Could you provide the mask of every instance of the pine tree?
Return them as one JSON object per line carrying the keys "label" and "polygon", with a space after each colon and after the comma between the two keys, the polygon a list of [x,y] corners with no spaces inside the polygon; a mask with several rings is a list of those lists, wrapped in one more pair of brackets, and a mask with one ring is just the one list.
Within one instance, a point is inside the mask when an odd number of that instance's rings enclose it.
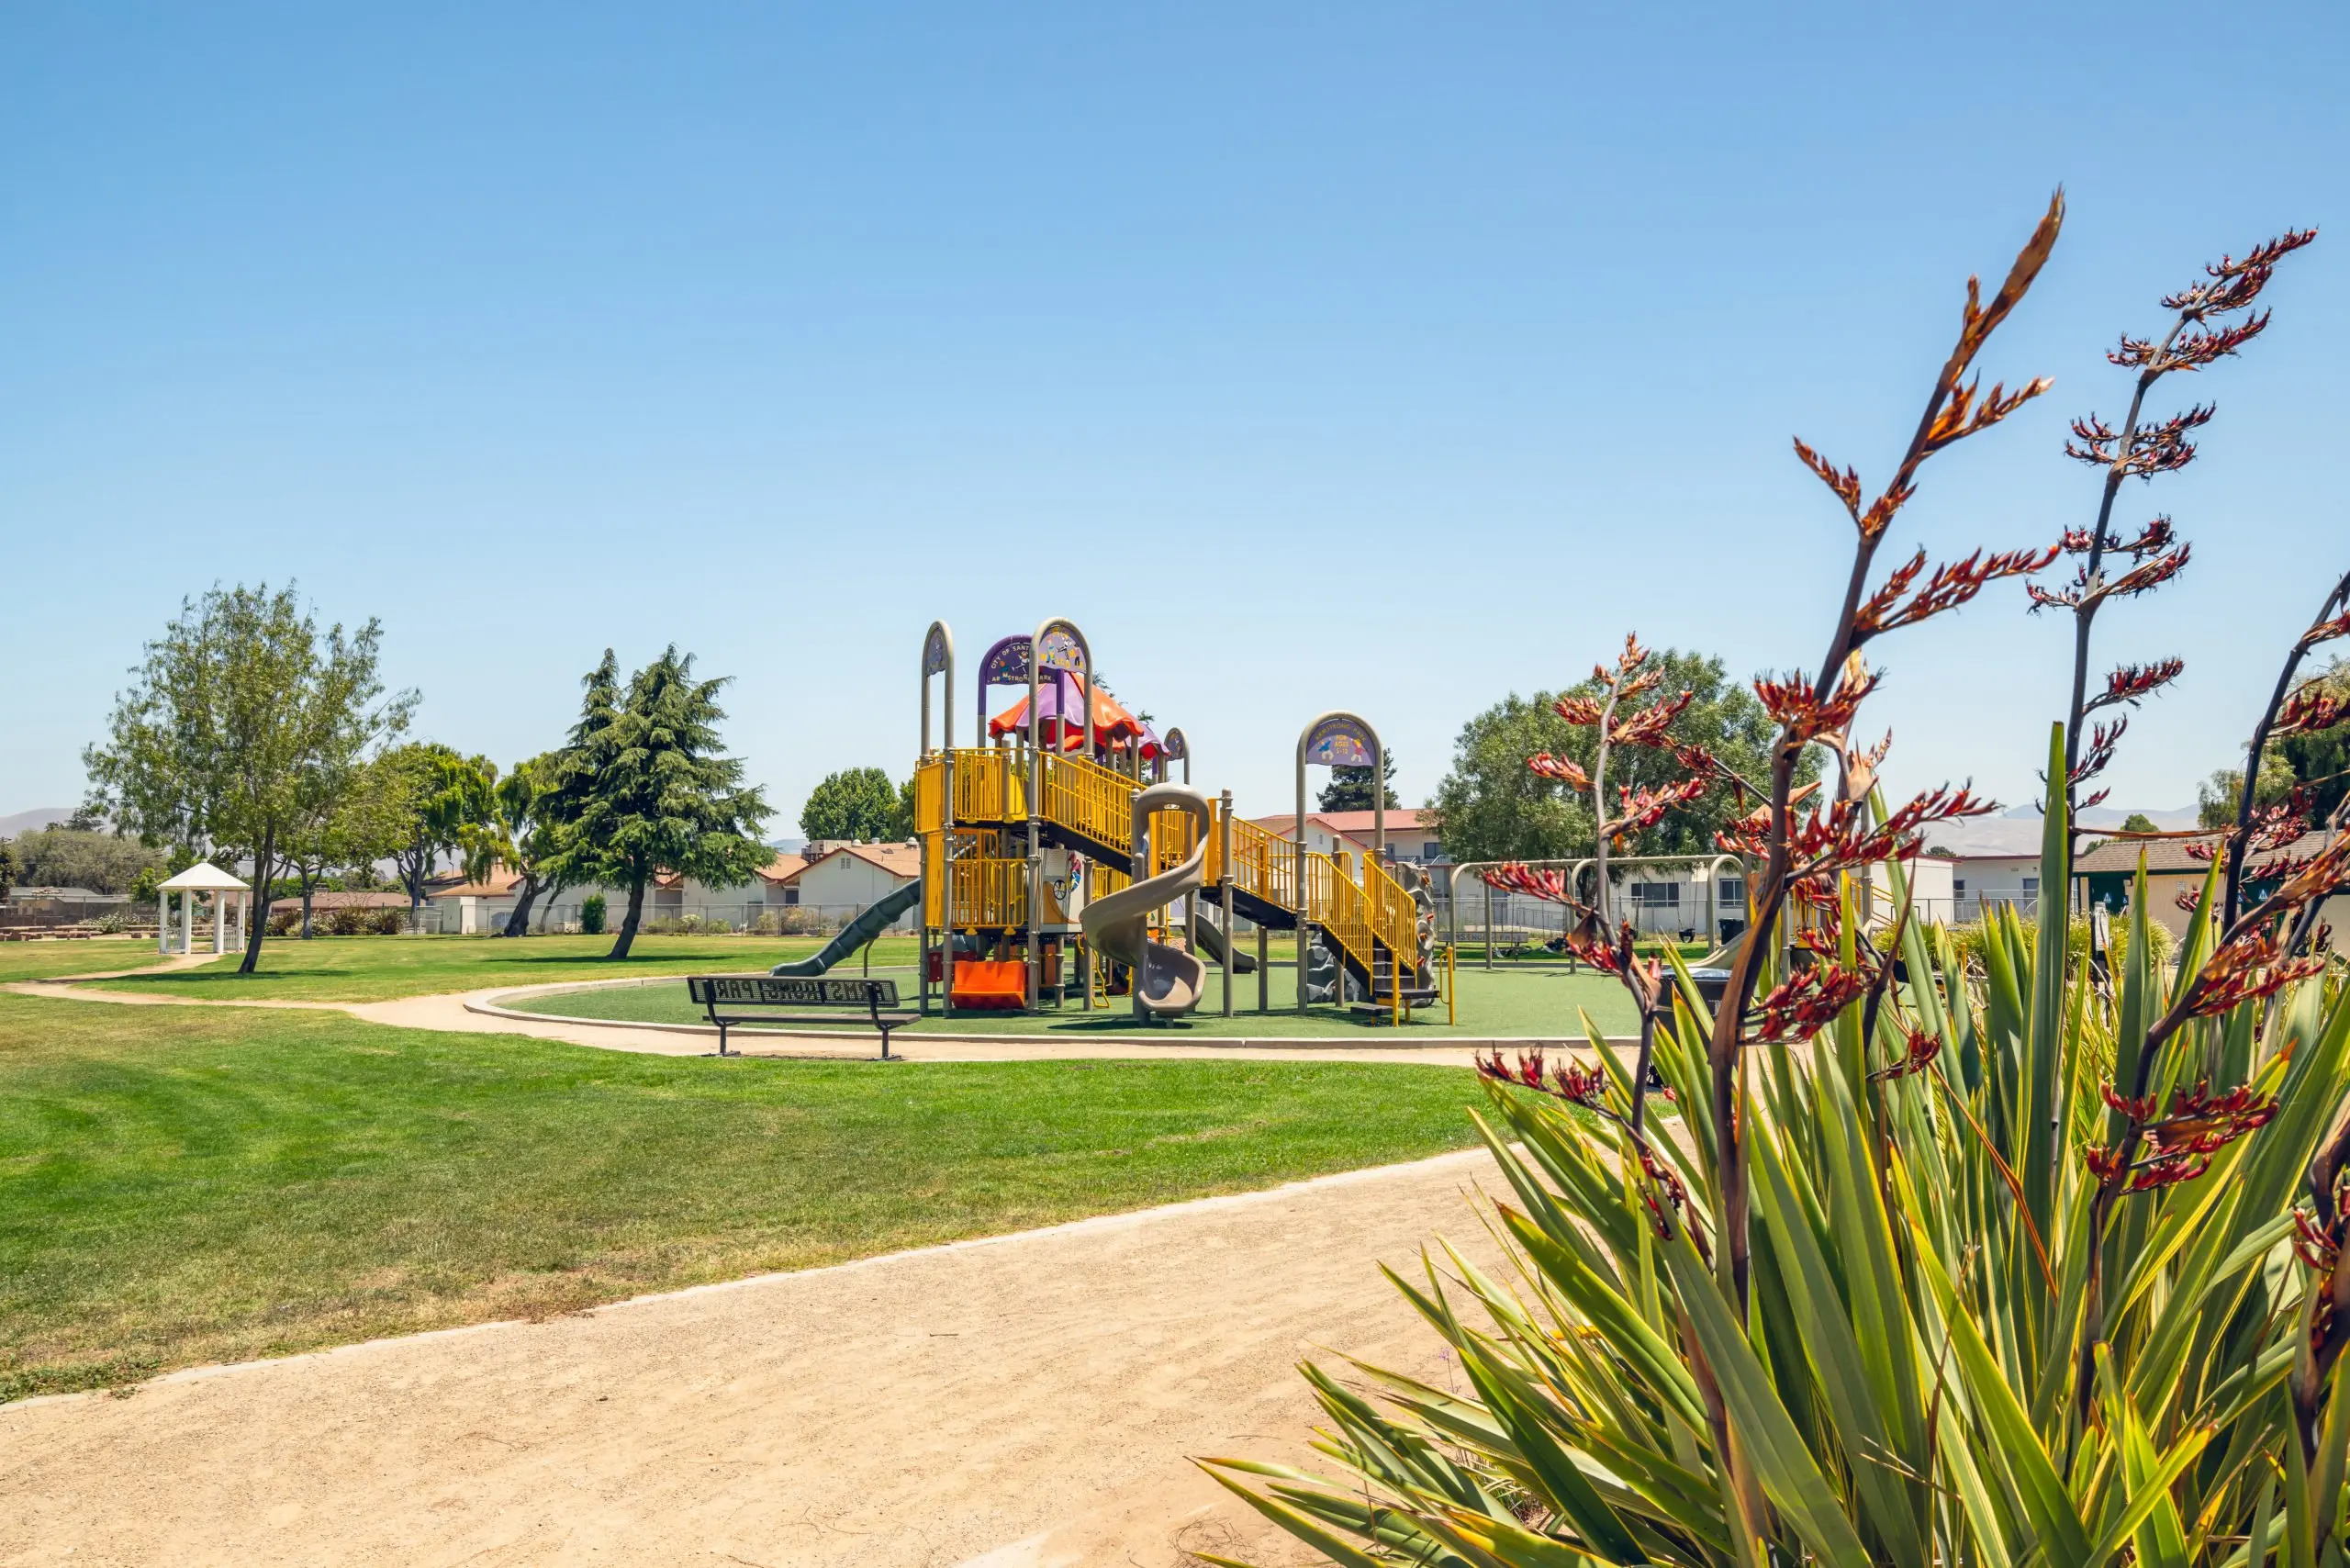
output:
{"label": "pine tree", "polygon": [[659,658],[632,675],[623,694],[611,650],[584,681],[587,696],[543,807],[550,821],[560,823],[561,845],[548,863],[549,873],[567,885],[606,884],[628,889],[626,913],[609,958],[627,958],[640,924],[646,884],[658,872],[671,872],[723,887],[746,881],[770,857],[757,832],[769,812],[761,790],[743,783],[744,763],[720,755],[719,723],[726,716],[715,699],[725,679],[694,680],[691,657],[670,645]]}

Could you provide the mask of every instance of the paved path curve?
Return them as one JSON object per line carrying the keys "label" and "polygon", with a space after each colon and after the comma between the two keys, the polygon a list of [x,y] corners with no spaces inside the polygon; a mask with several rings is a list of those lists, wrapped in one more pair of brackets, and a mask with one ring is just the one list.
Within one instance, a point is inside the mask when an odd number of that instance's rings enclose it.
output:
{"label": "paved path curve", "polygon": [[1453,1387],[1458,1374],[1373,1265],[1415,1269],[1421,1244],[1437,1232],[1483,1241],[1461,1197],[1491,1165],[1472,1152],[1022,1234],[644,1299],[536,1324],[499,1324],[158,1380],[125,1398],[76,1394],[0,1408],[0,1563],[859,1565],[863,1568],[1056,1568],[1096,1562],[1172,1568],[1190,1548],[1280,1564],[1307,1560],[1188,1464],[1189,1456],[1227,1454],[1314,1463],[1301,1440],[1315,1415],[1292,1363],[1338,1349]]}
{"label": "paved path curve", "polygon": [[[148,969],[12,982],[0,988],[12,993],[87,1003],[335,1011],[377,1024],[437,1031],[519,1035],[606,1049],[675,1056],[707,1056],[715,1050],[715,1030],[701,1025],[608,1025],[523,1014],[500,1006],[500,1001],[528,992],[580,988],[576,981],[543,987],[505,986],[374,1002],[191,998],[108,989],[92,982],[186,967],[174,962]],[[1064,1059],[1231,1059],[1471,1065],[1482,1042],[1453,1037],[1440,1046],[1363,1047],[1359,1031],[1329,1044],[1254,1044],[1227,1040],[1179,1044],[1131,1037],[940,1038],[908,1030],[893,1036],[892,1054],[912,1061],[992,1061]],[[736,1030],[732,1038],[744,1055],[806,1058],[870,1058],[877,1050],[871,1035]]]}

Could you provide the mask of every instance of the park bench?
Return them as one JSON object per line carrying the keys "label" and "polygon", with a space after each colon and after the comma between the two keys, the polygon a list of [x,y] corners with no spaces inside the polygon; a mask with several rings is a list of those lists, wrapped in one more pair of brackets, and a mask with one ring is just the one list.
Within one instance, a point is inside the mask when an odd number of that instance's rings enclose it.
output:
{"label": "park bench", "polygon": [[728,1030],[734,1026],[758,1023],[836,1025],[858,1021],[845,1010],[860,1009],[880,1036],[882,1059],[890,1059],[890,1032],[918,1019],[918,1013],[899,1010],[895,980],[859,978],[790,978],[764,975],[720,975],[688,977],[690,1001],[704,1007],[710,1022],[719,1029],[721,1057],[729,1055]]}

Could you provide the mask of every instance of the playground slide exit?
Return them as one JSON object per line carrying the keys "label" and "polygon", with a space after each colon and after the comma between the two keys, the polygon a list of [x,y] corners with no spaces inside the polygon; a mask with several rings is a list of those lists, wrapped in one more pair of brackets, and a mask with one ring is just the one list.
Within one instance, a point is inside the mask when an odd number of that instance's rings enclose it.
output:
{"label": "playground slide exit", "polygon": [[1208,917],[1207,910],[1214,907],[1212,902],[1202,909],[1197,924],[1197,935],[1202,948],[1209,957],[1227,965],[1237,974],[1249,974],[1256,971],[1256,960],[1253,955],[1245,951],[1230,952],[1224,931]]}
{"label": "playground slide exit", "polygon": [[877,937],[922,897],[923,883],[920,878],[890,892],[854,919],[816,954],[807,958],[776,965],[769,973],[777,977],[805,977],[822,975]]}
{"label": "playground slide exit", "polygon": [[1146,1011],[1174,1016],[1195,1009],[1204,990],[1205,966],[1198,956],[1147,938],[1147,922],[1156,911],[1188,894],[1196,894],[1203,883],[1210,812],[1203,796],[1180,784],[1156,784],[1133,798],[1133,843],[1145,844],[1152,813],[1168,809],[1185,811],[1198,825],[1194,850],[1181,865],[1089,902],[1079,917],[1084,936],[1095,951],[1131,969],[1135,977],[1135,994]]}

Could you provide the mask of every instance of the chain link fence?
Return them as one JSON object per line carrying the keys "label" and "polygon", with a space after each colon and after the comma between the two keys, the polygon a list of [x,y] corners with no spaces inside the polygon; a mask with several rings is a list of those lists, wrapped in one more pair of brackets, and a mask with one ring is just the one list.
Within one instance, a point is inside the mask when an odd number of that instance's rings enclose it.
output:
{"label": "chain link fence", "polygon": [[[868,904],[647,903],[641,915],[639,935],[832,935],[863,913]],[[511,915],[510,905],[477,905],[470,910],[454,903],[429,904],[417,911],[406,928],[413,934],[487,936],[503,933]],[[565,900],[533,905],[529,924],[532,935],[583,933],[581,902]],[[625,900],[607,900],[602,930],[616,933],[626,917]],[[916,915],[911,911],[889,931],[905,935],[916,930]]]}
{"label": "chain link fence", "polygon": [[[0,900],[0,940],[69,935],[77,935],[141,933],[152,935],[156,929],[157,911],[155,903],[139,903],[124,897],[26,896]],[[209,919],[199,919],[199,928],[208,934]]]}
{"label": "chain link fence", "polygon": [[[1439,937],[1475,948],[1491,942],[1496,953],[1530,956],[1538,949],[1559,951],[1574,918],[1566,906],[1540,899],[1493,890],[1489,902],[1483,886],[1464,877],[1459,890],[1458,924],[1440,881],[1432,892]],[[1707,930],[1707,907],[1700,889],[1697,896],[1676,902],[1614,900],[1616,918],[1630,922],[1639,936],[1711,946],[1730,940],[1744,927],[1744,902],[1724,901],[1715,911],[1712,929]],[[2027,922],[2036,917],[2036,897],[1986,897],[1914,899],[1911,917],[1921,924],[1966,925],[2009,909]],[[1876,920],[1889,919],[1891,911],[1880,908],[1873,912]]]}

